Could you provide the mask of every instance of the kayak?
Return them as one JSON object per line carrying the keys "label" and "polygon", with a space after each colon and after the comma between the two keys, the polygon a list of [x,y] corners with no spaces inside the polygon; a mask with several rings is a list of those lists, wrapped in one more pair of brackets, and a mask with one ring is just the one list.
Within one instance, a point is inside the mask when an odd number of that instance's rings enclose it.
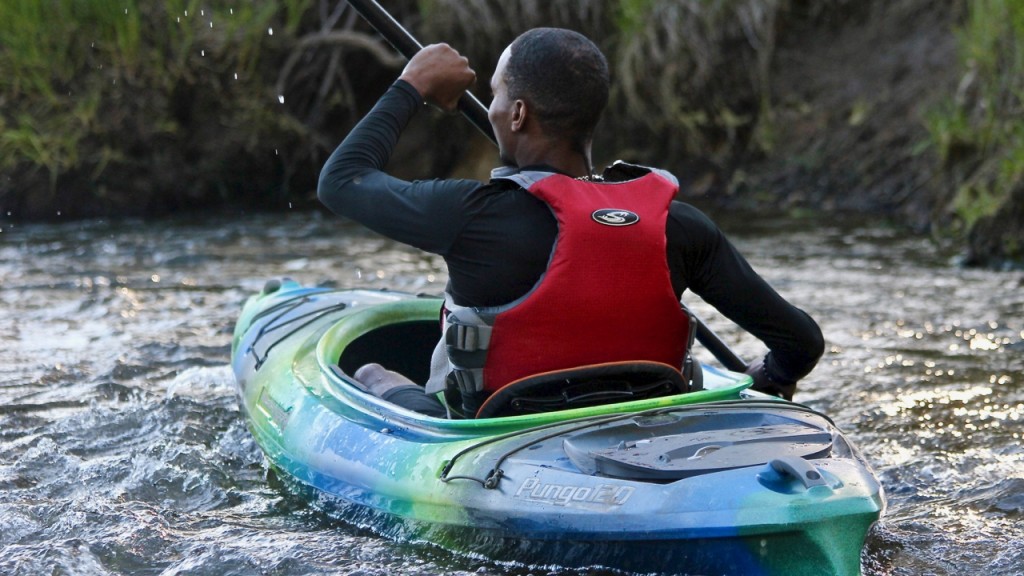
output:
{"label": "kayak", "polygon": [[644,572],[759,575],[860,574],[860,555],[867,533],[886,507],[882,488],[867,462],[827,417],[804,406],[750,391],[750,377],[703,364],[701,390],[544,412],[473,419],[438,419],[405,409],[367,393],[351,375],[364,363],[375,362],[424,383],[439,335],[440,299],[387,291],[330,289],[274,280],[246,302],[233,334],[232,363],[245,422],[273,469],[294,485],[340,505],[346,520],[403,541],[429,542],[451,550],[497,560],[578,568],[599,566]]}

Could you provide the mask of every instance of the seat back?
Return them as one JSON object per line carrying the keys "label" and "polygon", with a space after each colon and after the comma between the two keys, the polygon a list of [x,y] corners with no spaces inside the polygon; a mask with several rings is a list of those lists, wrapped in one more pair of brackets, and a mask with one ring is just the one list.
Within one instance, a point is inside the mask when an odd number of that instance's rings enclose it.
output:
{"label": "seat back", "polygon": [[621,362],[592,365],[540,374],[521,379],[508,384],[487,398],[476,413],[476,418],[485,418],[536,413],[614,403],[680,394],[697,389],[683,377],[680,371],[666,364],[644,361],[640,362]]}

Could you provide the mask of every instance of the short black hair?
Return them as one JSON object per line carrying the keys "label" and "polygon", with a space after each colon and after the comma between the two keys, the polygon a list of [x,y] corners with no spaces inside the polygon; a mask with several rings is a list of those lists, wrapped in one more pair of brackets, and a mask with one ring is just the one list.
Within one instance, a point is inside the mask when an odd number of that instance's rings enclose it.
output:
{"label": "short black hair", "polygon": [[592,137],[601,114],[607,104],[610,84],[607,61],[597,46],[583,35],[570,30],[555,28],[536,28],[521,34],[511,45],[505,76],[510,100],[522,99],[531,106],[545,132],[552,136],[571,140],[575,146],[582,147]]}

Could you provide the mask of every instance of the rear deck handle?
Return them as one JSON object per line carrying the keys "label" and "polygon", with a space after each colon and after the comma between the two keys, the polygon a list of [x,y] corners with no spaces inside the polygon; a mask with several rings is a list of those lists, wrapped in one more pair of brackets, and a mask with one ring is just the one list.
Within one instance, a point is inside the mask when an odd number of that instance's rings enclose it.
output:
{"label": "rear deck handle", "polygon": [[786,456],[773,459],[769,463],[770,467],[779,474],[791,476],[799,480],[807,490],[815,486],[828,486],[827,482],[821,473],[816,467],[806,460],[802,458],[791,456]]}

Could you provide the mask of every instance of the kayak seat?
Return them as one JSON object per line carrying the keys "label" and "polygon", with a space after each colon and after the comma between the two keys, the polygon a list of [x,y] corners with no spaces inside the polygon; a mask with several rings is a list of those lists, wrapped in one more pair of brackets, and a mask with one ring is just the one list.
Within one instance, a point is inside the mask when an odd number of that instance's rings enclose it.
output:
{"label": "kayak seat", "polygon": [[637,400],[685,393],[693,388],[678,370],[666,364],[647,361],[606,363],[544,373],[520,379],[505,385],[487,398],[477,412],[476,418],[484,418],[530,414]]}

